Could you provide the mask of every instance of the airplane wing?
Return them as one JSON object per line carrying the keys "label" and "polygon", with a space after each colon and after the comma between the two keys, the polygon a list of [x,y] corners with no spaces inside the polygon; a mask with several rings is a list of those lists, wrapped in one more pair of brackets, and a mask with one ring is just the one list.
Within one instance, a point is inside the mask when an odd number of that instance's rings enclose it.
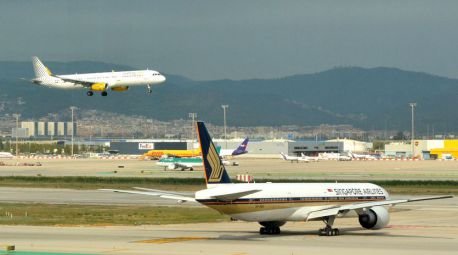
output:
{"label": "airplane wing", "polygon": [[225,187],[223,186],[221,187],[216,187],[211,189],[206,193],[209,197],[223,201],[232,201],[241,197],[255,193],[261,191],[260,189],[254,189],[250,187],[242,187],[236,188],[229,190]]}
{"label": "airplane wing", "polygon": [[451,198],[454,196],[436,196],[434,197],[427,197],[421,198],[405,199],[391,200],[379,201],[369,202],[350,204],[339,206],[332,207],[313,211],[307,216],[307,220],[317,219],[330,216],[338,216],[339,214],[343,214],[351,210],[367,209],[376,206],[393,205],[401,203],[415,202],[420,201],[440,199]]}
{"label": "airplane wing", "polygon": [[89,87],[93,85],[96,82],[90,81],[80,80],[67,78],[60,76],[56,75],[52,75],[52,76],[63,80],[67,82],[71,82],[77,84],[79,84],[85,87]]}
{"label": "airplane wing", "polygon": [[121,193],[136,194],[154,196],[170,199],[177,200],[178,203],[191,202],[196,202],[195,198],[184,195],[179,193],[157,190],[141,188],[137,188],[135,189],[140,189],[144,191],[125,190],[109,189],[99,189],[102,191],[108,191]]}

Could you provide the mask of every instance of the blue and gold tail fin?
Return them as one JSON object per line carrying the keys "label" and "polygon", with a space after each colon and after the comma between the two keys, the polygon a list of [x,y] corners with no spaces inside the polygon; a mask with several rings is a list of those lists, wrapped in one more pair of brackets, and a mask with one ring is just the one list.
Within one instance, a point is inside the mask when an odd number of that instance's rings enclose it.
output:
{"label": "blue and gold tail fin", "polygon": [[205,126],[204,122],[197,122],[197,132],[199,140],[202,156],[204,166],[206,182],[208,186],[208,184],[220,184],[231,183],[230,177],[228,175],[224,165],[220,158],[215,146]]}

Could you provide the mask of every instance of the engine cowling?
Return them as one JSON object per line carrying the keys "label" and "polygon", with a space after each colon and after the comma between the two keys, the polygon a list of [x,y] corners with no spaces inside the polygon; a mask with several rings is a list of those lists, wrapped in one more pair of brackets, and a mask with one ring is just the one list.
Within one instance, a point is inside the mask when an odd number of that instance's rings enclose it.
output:
{"label": "engine cowling", "polygon": [[363,213],[359,215],[359,222],[361,226],[367,229],[372,229],[374,230],[381,229],[387,226],[389,222],[390,217],[388,212],[384,207],[378,206],[376,206],[371,208]]}
{"label": "engine cowling", "polygon": [[116,91],[120,92],[121,91],[125,91],[129,89],[129,86],[122,86],[118,87],[112,87],[111,89],[112,91]]}
{"label": "engine cowling", "polygon": [[91,90],[94,91],[105,91],[107,87],[107,84],[103,83],[95,83],[91,85]]}

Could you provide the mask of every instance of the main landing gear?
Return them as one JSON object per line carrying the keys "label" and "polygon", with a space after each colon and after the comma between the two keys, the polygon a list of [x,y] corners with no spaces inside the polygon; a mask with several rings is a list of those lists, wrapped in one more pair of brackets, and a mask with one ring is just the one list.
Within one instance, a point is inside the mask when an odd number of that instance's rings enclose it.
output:
{"label": "main landing gear", "polygon": [[280,226],[281,226],[285,224],[285,222],[281,222],[273,221],[271,222],[259,222],[263,227],[260,228],[259,233],[262,235],[277,235],[281,233]]}
{"label": "main landing gear", "polygon": [[[87,91],[87,96],[93,96],[94,92],[92,91]],[[101,96],[107,96],[108,93],[106,91],[102,91],[101,94]]]}
{"label": "main landing gear", "polygon": [[319,235],[322,236],[338,236],[340,233],[339,229],[335,228],[332,228],[335,218],[335,216],[329,216],[331,217],[326,217],[323,221],[326,225],[326,227],[322,229],[319,230]]}
{"label": "main landing gear", "polygon": [[151,85],[147,85],[147,91],[148,93],[152,93]]}

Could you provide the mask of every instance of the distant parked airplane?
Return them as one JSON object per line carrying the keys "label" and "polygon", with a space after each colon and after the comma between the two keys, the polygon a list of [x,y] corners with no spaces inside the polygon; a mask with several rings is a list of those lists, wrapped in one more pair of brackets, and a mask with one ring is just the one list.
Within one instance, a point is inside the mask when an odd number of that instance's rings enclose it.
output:
{"label": "distant parked airplane", "polygon": [[33,67],[35,74],[35,78],[30,82],[52,88],[65,89],[87,88],[87,96],[91,96],[95,93],[93,91],[100,92],[102,96],[107,96],[107,90],[118,91],[126,91],[132,86],[142,86],[146,85],[148,89],[148,93],[151,93],[151,86],[157,84],[163,83],[166,79],[163,75],[156,71],[152,70],[143,70],[131,71],[115,72],[91,73],[67,75],[54,75],[39,59],[39,57],[32,57]]}
{"label": "distant parked airplane", "polygon": [[0,152],[0,158],[12,158],[15,156],[9,152]]}
{"label": "distant parked airplane", "polygon": [[301,156],[306,159],[310,161],[318,161],[322,160],[320,157],[316,156],[308,156],[303,153],[301,153]]}
{"label": "distant parked airplane", "polygon": [[356,159],[371,160],[378,159],[375,156],[367,154],[357,154],[350,152],[349,151],[349,155],[353,158]]}
{"label": "distant parked airplane", "polygon": [[282,152],[280,154],[282,159],[287,161],[294,162],[299,162],[299,161],[308,163],[310,160],[302,156],[302,157],[295,156],[291,156],[287,155]]}

